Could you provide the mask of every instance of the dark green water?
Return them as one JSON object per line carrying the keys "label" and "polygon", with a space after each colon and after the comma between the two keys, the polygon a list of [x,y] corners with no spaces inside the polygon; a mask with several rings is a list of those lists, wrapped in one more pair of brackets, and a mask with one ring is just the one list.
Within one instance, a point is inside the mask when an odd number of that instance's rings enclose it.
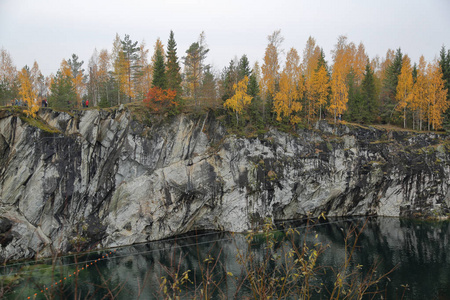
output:
{"label": "dark green water", "polygon": [[[163,281],[162,276],[167,278],[178,270],[180,277],[187,269],[189,281],[179,287],[181,298],[188,299],[201,294],[201,290],[207,285],[210,298],[243,299],[252,295],[246,285],[240,286],[237,277],[245,272],[236,259],[239,249],[243,254],[249,251],[255,255],[255,260],[261,263],[267,248],[264,237],[260,235],[253,238],[251,248],[247,243],[244,235],[223,233],[200,233],[195,236],[182,236],[175,239],[128,247],[119,248],[110,255],[109,251],[96,252],[77,257],[78,264],[74,264],[74,257],[66,257],[58,260],[52,268],[50,261],[30,262],[20,265],[10,265],[1,269],[0,287],[9,287],[5,275],[19,273],[21,280],[5,298],[10,299],[45,299],[51,295],[58,299],[73,299],[76,290],[81,299],[110,299],[111,295],[118,299],[161,299],[163,294],[160,285]],[[379,293],[373,299],[450,299],[450,222],[431,222],[390,218],[370,218],[360,236],[348,271],[357,270],[365,274],[374,263],[378,263],[377,276],[397,268],[377,284]],[[305,237],[305,224],[298,222],[282,225],[274,233],[273,237],[275,242],[270,254],[271,256],[282,255],[292,244],[286,241],[286,232],[284,228],[297,226],[300,234],[294,241],[297,246],[306,239],[307,243],[311,248],[318,243],[329,246],[319,257],[319,264],[325,267],[326,274],[319,277],[315,282],[318,286],[323,286],[321,292],[313,295],[311,299],[329,299],[325,286],[332,289],[335,278],[332,268],[337,271],[345,259],[345,237],[352,227],[360,228],[366,219],[346,219],[317,223],[310,228],[309,234]],[[271,262],[266,269],[271,270],[276,267],[277,262]],[[76,273],[76,267],[85,267],[90,266]],[[234,276],[226,276],[227,272],[231,272]],[[209,281],[203,278],[209,275]]]}

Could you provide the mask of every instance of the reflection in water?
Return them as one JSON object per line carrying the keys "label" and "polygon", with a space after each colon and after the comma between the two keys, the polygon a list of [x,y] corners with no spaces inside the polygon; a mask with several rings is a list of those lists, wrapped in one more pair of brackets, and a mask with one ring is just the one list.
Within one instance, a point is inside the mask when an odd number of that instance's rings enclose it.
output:
{"label": "reflection in water", "polygon": [[[51,292],[57,299],[73,298],[75,288],[83,298],[100,299],[109,295],[118,295],[117,299],[162,299],[160,285],[163,281],[162,276],[169,278],[178,271],[179,276],[188,270],[189,283],[182,286],[181,294],[182,298],[190,298],[203,292],[207,292],[210,298],[244,298],[251,295],[250,290],[244,286],[237,286],[234,278],[239,277],[243,272],[242,266],[236,261],[237,249],[248,251],[245,235],[224,233],[200,233],[195,236],[181,236],[174,239],[121,248],[112,256],[95,264],[90,268],[80,271],[77,280],[66,280]],[[397,266],[396,270],[377,286],[384,291],[375,298],[380,299],[406,299],[450,299],[450,267],[449,222],[430,222],[392,218],[370,218],[358,241],[358,247],[354,254],[352,268],[362,264],[362,272],[367,271],[374,263],[378,263],[377,274],[384,274]],[[37,293],[37,299],[45,299],[45,295],[39,293],[41,289],[47,287],[53,282],[75,272],[74,257],[66,257],[54,268],[43,263],[28,263],[29,266],[17,265],[1,269],[3,274],[8,272],[13,273],[20,268],[23,275],[30,275],[9,295],[9,299],[26,298]],[[320,242],[330,247],[320,256],[320,264],[337,269],[345,259],[345,235],[352,226],[363,226],[365,218],[351,220],[341,219],[316,224],[306,239],[312,243]],[[254,239],[250,251],[254,251],[261,258],[266,247],[263,239]],[[288,245],[283,239],[286,230],[280,229],[275,236],[280,241],[276,246],[277,252]],[[77,258],[79,262],[88,261],[98,258],[103,252],[94,252]],[[322,278],[323,284],[331,286],[334,281],[333,272],[328,272]],[[304,224],[292,223],[283,225],[279,228],[298,226],[302,232]],[[319,299],[327,299],[326,291],[313,297]],[[295,243],[299,243],[305,236],[301,236]],[[233,277],[227,276],[228,271]],[[313,238],[318,233],[318,239]]]}

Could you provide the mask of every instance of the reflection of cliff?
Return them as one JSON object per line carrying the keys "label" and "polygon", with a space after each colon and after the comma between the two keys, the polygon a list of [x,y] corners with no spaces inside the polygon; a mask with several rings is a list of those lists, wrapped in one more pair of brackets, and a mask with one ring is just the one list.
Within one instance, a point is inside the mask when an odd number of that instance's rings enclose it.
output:
{"label": "reflection of cliff", "polygon": [[[383,283],[387,287],[388,293],[393,298],[400,297],[403,291],[401,286],[407,284],[409,287],[405,295],[409,299],[437,299],[439,295],[448,295],[448,288],[450,288],[450,278],[449,274],[450,262],[450,241],[448,235],[450,231],[450,222],[431,222],[394,218],[371,218],[359,239],[358,248],[355,254],[355,264],[362,264],[364,272],[375,263],[379,265],[377,274],[383,274],[397,267],[393,273],[388,276],[390,280]],[[322,264],[332,266],[339,266],[344,258],[344,250],[343,239],[339,236],[339,232],[346,232],[350,226],[349,221],[325,226],[317,227],[318,234],[323,236],[322,242],[330,244],[330,249],[324,253]],[[352,222],[352,226],[361,227],[364,222],[362,218],[359,222]]]}
{"label": "reflection of cliff", "polygon": [[131,244],[168,237],[196,229],[243,231],[260,222],[267,216],[280,220],[299,218],[310,212],[316,215],[324,211],[330,216],[341,216],[374,214],[391,216],[447,212],[448,205],[449,156],[444,138],[433,134],[415,134],[339,125],[335,127],[323,122],[317,124],[315,130],[298,130],[295,136],[273,130],[258,138],[245,139],[227,135],[226,129],[210,114],[198,117],[182,115],[167,121],[146,126],[134,120],[126,109],[108,112],[93,110],[78,112],[73,115],[43,109],[39,116],[54,129],[45,131],[28,125],[7,111],[0,111],[0,214],[13,224],[0,249],[0,257],[9,259],[39,255],[49,255],[51,251],[70,251],[77,236],[84,237],[86,247],[96,245],[103,247]]}
{"label": "reflection of cliff", "polygon": [[[140,290],[143,299],[161,299],[159,291],[163,276],[169,279],[171,272],[177,272],[180,276],[188,270],[191,283],[181,286],[181,298],[190,298],[194,293],[199,294],[205,283],[205,274],[209,271],[212,298],[242,299],[251,294],[246,284],[237,291],[236,278],[245,273],[243,266],[236,259],[239,250],[245,256],[249,248],[254,255],[253,260],[257,262],[265,258],[267,245],[264,238],[255,237],[252,241],[252,247],[248,247],[245,235],[238,234],[203,232],[198,236],[181,236],[167,240],[121,248],[110,258],[99,264],[99,269],[91,269],[83,274],[82,281],[102,286],[99,274],[108,279],[110,287],[115,287],[123,284],[127,294],[122,294],[119,299],[137,298]],[[371,218],[361,235],[351,264],[346,274],[356,270],[357,265],[364,266],[359,271],[361,275],[365,274],[374,263],[378,261],[377,276],[381,276],[397,265],[397,269],[389,275],[389,279],[382,279],[377,286],[379,290],[387,290],[382,293],[383,299],[400,299],[404,291],[402,285],[409,285],[404,295],[404,299],[446,299],[438,296],[448,295],[450,262],[446,253],[449,249],[449,243],[445,237],[448,233],[450,223],[419,223],[415,221],[390,218]],[[362,227],[364,218],[349,220],[332,220],[328,223],[323,222],[313,227],[306,239],[310,249],[319,242],[330,247],[320,256],[319,263],[326,270],[312,281],[318,286],[332,288],[336,279],[334,271],[338,272],[345,259],[345,245],[343,237],[353,226]],[[274,236],[276,241],[273,249],[269,251],[269,258],[278,255],[281,258],[273,261],[268,265],[281,267],[285,257],[289,259],[287,254],[292,248],[292,243],[286,239],[286,231],[277,231]],[[312,292],[311,299],[328,299],[325,288],[319,294],[315,288]],[[301,245],[304,238],[304,226],[296,229],[302,234],[294,239],[295,245]],[[410,245],[421,245],[416,248]],[[233,277],[227,276],[228,271]]]}

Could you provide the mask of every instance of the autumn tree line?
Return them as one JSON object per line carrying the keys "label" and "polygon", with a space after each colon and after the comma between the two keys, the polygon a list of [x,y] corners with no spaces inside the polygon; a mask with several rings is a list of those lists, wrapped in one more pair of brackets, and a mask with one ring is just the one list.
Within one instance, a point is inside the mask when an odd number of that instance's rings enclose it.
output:
{"label": "autumn tree line", "polygon": [[356,44],[348,40],[346,36],[339,36],[331,54],[331,60],[327,59],[323,50],[310,36],[301,54],[294,48],[283,50],[284,39],[279,30],[268,36],[268,42],[262,62],[251,64],[246,55],[233,58],[223,70],[219,71],[204,63],[209,52],[204,32],[179,58],[174,34],[171,30],[166,46],[159,37],[153,46],[152,57],[144,41],[139,43],[126,34],[122,39],[117,33],[111,49],[95,50],[86,66],[75,53],[68,59],[63,59],[57,73],[46,77],[42,74],[36,61],[30,69],[27,65],[18,72],[5,48],[0,51],[0,100],[3,105],[19,98],[28,104],[27,112],[33,114],[37,111],[41,98],[47,98],[50,106],[57,109],[81,108],[84,101],[89,100],[90,106],[107,107],[133,102],[144,102],[152,112],[162,114],[177,114],[186,109],[223,108],[229,111],[238,127],[250,122],[263,126],[270,124],[310,124],[324,118],[337,122],[343,119],[348,122],[394,124],[419,130],[437,130],[450,125],[449,95],[450,79],[450,51],[442,47],[438,59],[427,63],[422,55],[418,63],[412,61],[401,49],[393,50],[389,49],[384,57],[369,58],[362,43]]}

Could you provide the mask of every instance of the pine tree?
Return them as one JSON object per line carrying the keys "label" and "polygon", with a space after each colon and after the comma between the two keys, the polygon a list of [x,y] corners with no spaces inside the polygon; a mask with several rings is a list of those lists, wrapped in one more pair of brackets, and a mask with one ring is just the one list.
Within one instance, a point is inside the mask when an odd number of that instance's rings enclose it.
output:
{"label": "pine tree", "polygon": [[166,57],[167,59],[166,70],[167,84],[167,88],[177,91],[177,95],[175,101],[180,102],[182,90],[181,85],[182,80],[180,72],[180,68],[177,55],[177,44],[174,38],[174,34],[171,29],[167,47],[167,53]]}
{"label": "pine tree", "polygon": [[200,88],[200,84],[202,79],[204,68],[205,68],[204,61],[209,50],[206,45],[204,39],[204,33],[200,34],[198,42],[192,43],[188,50],[185,51],[187,55],[183,58],[185,66],[185,78],[187,86],[187,91],[191,97],[193,97],[195,105],[199,105],[198,101]]}
{"label": "pine tree", "polygon": [[123,60],[126,78],[125,89],[125,93],[128,97],[130,102],[135,96],[134,81],[139,75],[141,65],[140,67],[138,64],[139,54],[139,46],[137,46],[138,42],[133,42],[130,38],[128,34],[125,34],[125,37],[123,41],[121,41],[122,49]]}

